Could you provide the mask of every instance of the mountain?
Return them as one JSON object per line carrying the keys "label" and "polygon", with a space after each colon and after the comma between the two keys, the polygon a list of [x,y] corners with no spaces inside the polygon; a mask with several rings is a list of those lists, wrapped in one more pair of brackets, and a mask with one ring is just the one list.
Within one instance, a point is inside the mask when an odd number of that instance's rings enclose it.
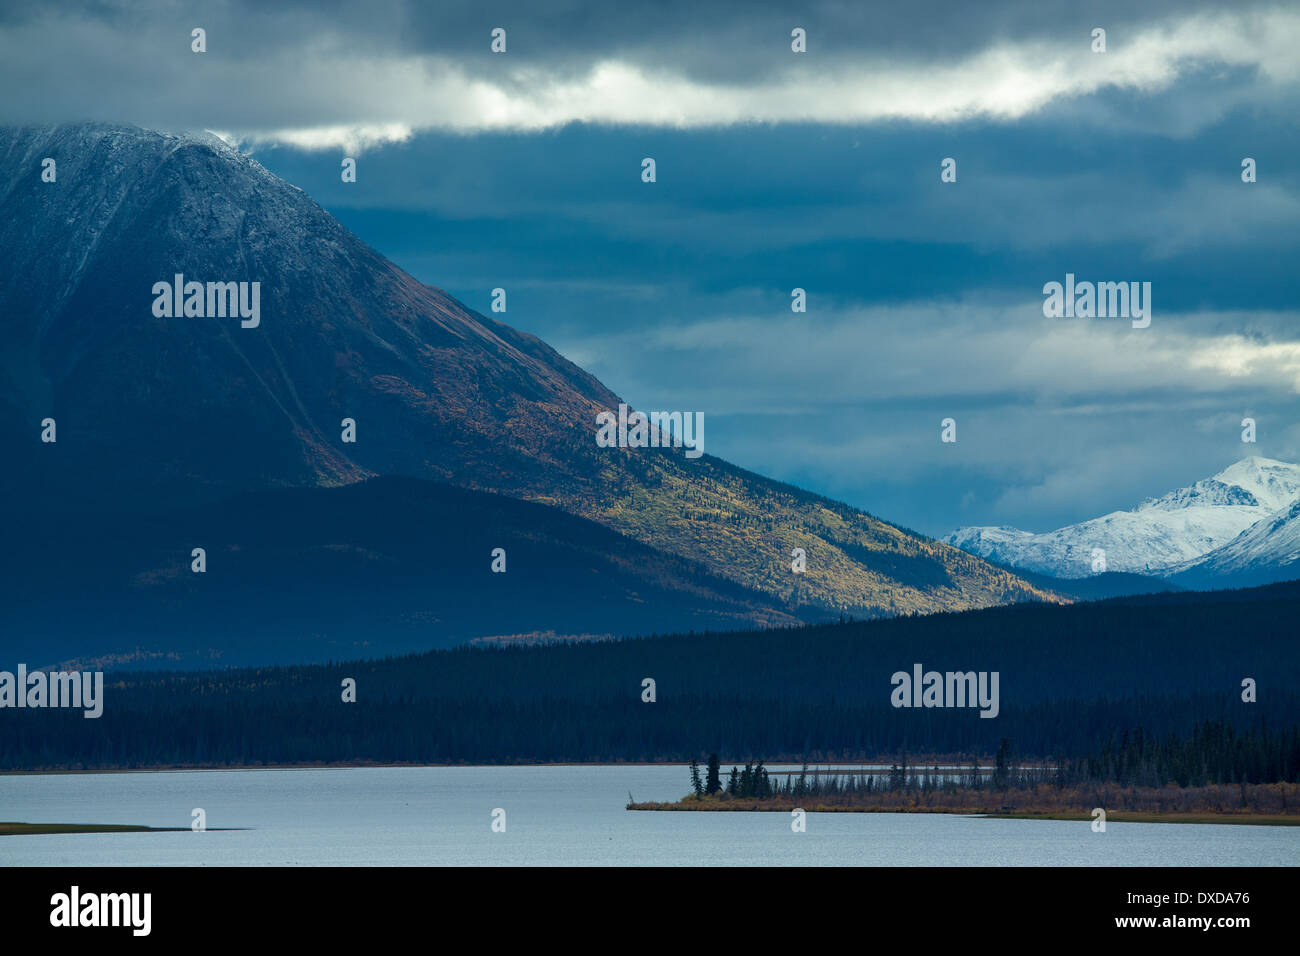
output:
{"label": "mountain", "polygon": [[[262,490],[194,506],[100,515],[51,525],[42,514],[12,520],[6,528],[7,551],[0,562],[0,631],[5,660],[22,660],[37,666],[69,662],[116,667],[192,667],[323,662],[332,659],[406,653],[480,638],[535,634],[604,636],[733,629],[758,621],[774,627],[800,623],[772,598],[717,577],[695,563],[650,548],[595,523],[547,506],[416,479],[376,478],[342,487]],[[204,573],[191,570],[194,547],[204,549]],[[504,549],[504,572],[492,571],[493,551]]]}
{"label": "mountain", "polygon": [[1183,567],[1225,545],[1252,526],[1300,500],[1300,465],[1258,457],[1246,457],[1213,476],[1159,497],[1146,500],[1131,510],[1113,513],[1050,532],[1038,534],[1007,527],[971,527],[958,529],[943,539],[946,543],[1008,566],[1066,578],[1078,578],[1093,574],[1093,549],[1104,549],[1107,570],[1159,575]]}
{"label": "mountain", "polygon": [[1244,587],[1300,578],[1300,499],[1289,508],[1258,521],[1227,544],[1195,560],[1171,568],[1169,573],[1174,582],[1189,587],[1235,586]]}
{"label": "mountain", "polygon": [[[11,456],[0,474],[0,499],[8,510],[42,509],[56,522],[105,511],[191,506],[259,490],[342,486],[374,476],[408,475],[559,507],[792,606],[880,614],[957,609],[1055,597],[1004,570],[845,505],[763,477],[709,455],[689,460],[682,449],[601,448],[595,442],[597,412],[618,408],[619,396],[538,339],[484,316],[404,273],[354,236],[307,196],[213,136],[149,132],[132,127],[85,124],[0,131],[0,246],[7,264],[0,276],[0,440]],[[179,274],[187,281],[237,283],[260,283],[257,325],[247,328],[239,317],[161,316],[154,286]],[[807,574],[791,572],[791,550],[806,550]],[[44,157],[56,160],[57,180],[43,183],[40,172]],[[39,440],[46,418],[56,420],[56,443]],[[343,419],[355,421],[356,442],[342,442]]]}

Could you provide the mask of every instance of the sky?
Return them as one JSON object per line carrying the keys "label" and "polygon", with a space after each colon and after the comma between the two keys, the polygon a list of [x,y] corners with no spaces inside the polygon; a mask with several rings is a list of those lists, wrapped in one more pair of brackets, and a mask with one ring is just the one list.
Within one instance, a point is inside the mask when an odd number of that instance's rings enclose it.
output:
{"label": "sky", "polygon": [[[961,525],[1010,525],[1040,532],[1139,503],[1253,455],[1300,461],[1300,55],[1300,4],[990,2],[986,3],[542,2],[442,4],[375,0],[365,3],[48,3],[0,11],[0,123],[100,120],[164,129],[212,129],[311,195],[350,229],[406,270],[491,316],[492,288],[507,289],[507,313],[492,316],[541,337],[638,408],[703,412],[708,452],[938,537]],[[1151,324],[1139,330],[1123,319],[1045,318],[1043,286],[1070,273],[1080,281],[1151,282]],[[356,158],[357,182],[341,182],[341,158]],[[1257,443],[1241,442],[1243,417],[1256,419]],[[791,312],[792,289],[806,289],[807,312]],[[956,442],[941,442],[942,419],[956,420]],[[642,182],[643,158],[656,160],[656,182]],[[506,52],[491,52],[493,29],[505,29]],[[793,29],[806,31],[806,53],[791,51]],[[943,159],[956,160],[956,182],[941,181]],[[192,52],[192,29],[205,30],[206,52]],[[1245,157],[1255,159],[1256,182],[1241,181]],[[1105,29],[1106,52],[1094,51],[1094,29]]]}

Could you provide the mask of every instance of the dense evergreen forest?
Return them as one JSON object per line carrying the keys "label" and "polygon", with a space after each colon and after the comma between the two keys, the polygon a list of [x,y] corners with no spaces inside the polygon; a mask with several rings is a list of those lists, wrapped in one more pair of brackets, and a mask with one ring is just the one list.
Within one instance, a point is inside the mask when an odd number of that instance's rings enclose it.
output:
{"label": "dense evergreen forest", "polygon": [[772,778],[762,759],[732,767],[724,782],[718,755],[711,753],[703,769],[694,758],[688,766],[692,791],[698,798],[717,794],[740,799],[843,796],[876,791],[992,790],[1029,789],[1046,785],[1062,788],[1101,783],[1132,787],[1202,787],[1218,784],[1264,784],[1300,782],[1300,724],[1276,733],[1264,722],[1242,733],[1225,720],[1206,721],[1195,726],[1189,735],[1168,734],[1157,738],[1139,728],[1110,736],[1100,750],[1079,758],[1056,757],[1047,763],[1023,765],[1008,738],[1001,739],[991,765],[983,769],[976,758],[968,767],[913,766],[905,752],[893,761],[888,772],[810,771],[806,761],[800,774],[783,774],[784,780]]}
{"label": "dense evergreen forest", "polygon": [[[0,710],[0,769],[376,762],[412,763],[691,760],[704,742],[727,760],[876,760],[897,753],[994,756],[1004,738],[1025,758],[1110,761],[1118,767],[1174,767],[1174,756],[1161,756],[1170,734],[1185,738],[1208,721],[1243,734],[1300,723],[1300,643],[1296,641],[1300,585],[1294,582],[1241,592],[1168,594],[1068,606],[1022,605],[973,612],[730,633],[697,633],[552,646],[470,647],[365,662],[188,673],[117,673],[106,678],[103,716],[89,721],[77,710]],[[1000,672],[1000,713],[988,720],[971,708],[896,708],[890,705],[891,675],[918,662],[927,669]],[[1140,758],[1123,739],[1123,731],[1142,727]],[[341,687],[348,677],[356,681],[356,701],[344,703]],[[1256,702],[1243,701],[1242,680],[1256,681]],[[655,701],[643,701],[645,678],[654,680]]]}

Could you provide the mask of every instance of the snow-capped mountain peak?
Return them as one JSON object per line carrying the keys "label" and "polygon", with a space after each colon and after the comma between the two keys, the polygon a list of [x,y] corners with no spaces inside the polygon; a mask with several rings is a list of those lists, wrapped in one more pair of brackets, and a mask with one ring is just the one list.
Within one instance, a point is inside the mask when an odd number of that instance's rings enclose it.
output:
{"label": "snow-capped mountain peak", "polygon": [[[1290,508],[1300,499],[1300,465],[1252,455],[1231,465],[1215,475],[1157,497],[1147,499],[1130,511],[1119,511],[1040,535],[1007,527],[974,527],[958,529],[944,539],[948,544],[1009,565],[1068,578],[1086,576],[1100,569],[1155,574],[1185,570],[1213,551],[1228,544],[1258,523]],[[1103,563],[1097,563],[1098,551],[1103,554]]]}
{"label": "snow-capped mountain peak", "polygon": [[1253,494],[1261,506],[1274,510],[1289,508],[1300,496],[1300,465],[1253,456],[1242,459],[1217,475],[1213,479],[1245,489]]}
{"label": "snow-capped mountain peak", "polygon": [[1300,466],[1272,459],[1251,456],[1240,460],[1212,477],[1200,480],[1191,485],[1145,501],[1134,510],[1154,509],[1173,510],[1198,506],[1252,506],[1264,508],[1271,512],[1285,508],[1300,497]]}

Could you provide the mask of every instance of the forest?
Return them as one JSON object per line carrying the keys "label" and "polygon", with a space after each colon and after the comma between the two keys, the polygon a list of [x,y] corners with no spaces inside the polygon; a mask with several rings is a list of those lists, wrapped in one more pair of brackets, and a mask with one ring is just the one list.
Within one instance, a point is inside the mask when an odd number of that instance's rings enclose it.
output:
{"label": "forest", "polygon": [[695,758],[689,764],[690,791],[678,802],[628,803],[629,810],[789,810],[969,813],[1071,819],[1108,812],[1120,819],[1148,821],[1300,824],[1300,724],[1276,733],[1264,721],[1243,733],[1224,720],[1199,722],[1186,737],[1172,734],[1157,738],[1140,728],[1109,735],[1101,750],[1076,758],[1059,755],[1047,761],[1021,762],[1009,738],[1002,738],[989,767],[972,757],[964,766],[952,763],[916,766],[904,752],[884,767],[842,767],[771,771],[762,759],[732,767],[724,781],[719,754],[710,754],[703,769]]}
{"label": "forest", "polygon": [[[105,679],[102,717],[88,721],[76,710],[0,710],[0,770],[349,763],[488,763],[690,761],[704,741],[727,760],[886,761],[903,752],[935,758],[994,757],[1004,737],[1024,758],[1094,760],[1099,774],[1194,778],[1201,771],[1171,743],[1214,725],[1241,736],[1300,723],[1300,651],[1294,638],[1300,587],[1290,582],[1246,592],[1181,593],[1062,606],[1040,604],[862,622],[718,633],[688,633],[623,640],[517,646],[478,645],[368,661],[191,672],[110,672]],[[944,669],[999,671],[1002,709],[994,720],[967,709],[891,707],[889,675],[917,660]],[[344,700],[348,680],[355,682],[355,701]],[[1258,759],[1235,751],[1232,761]]]}

